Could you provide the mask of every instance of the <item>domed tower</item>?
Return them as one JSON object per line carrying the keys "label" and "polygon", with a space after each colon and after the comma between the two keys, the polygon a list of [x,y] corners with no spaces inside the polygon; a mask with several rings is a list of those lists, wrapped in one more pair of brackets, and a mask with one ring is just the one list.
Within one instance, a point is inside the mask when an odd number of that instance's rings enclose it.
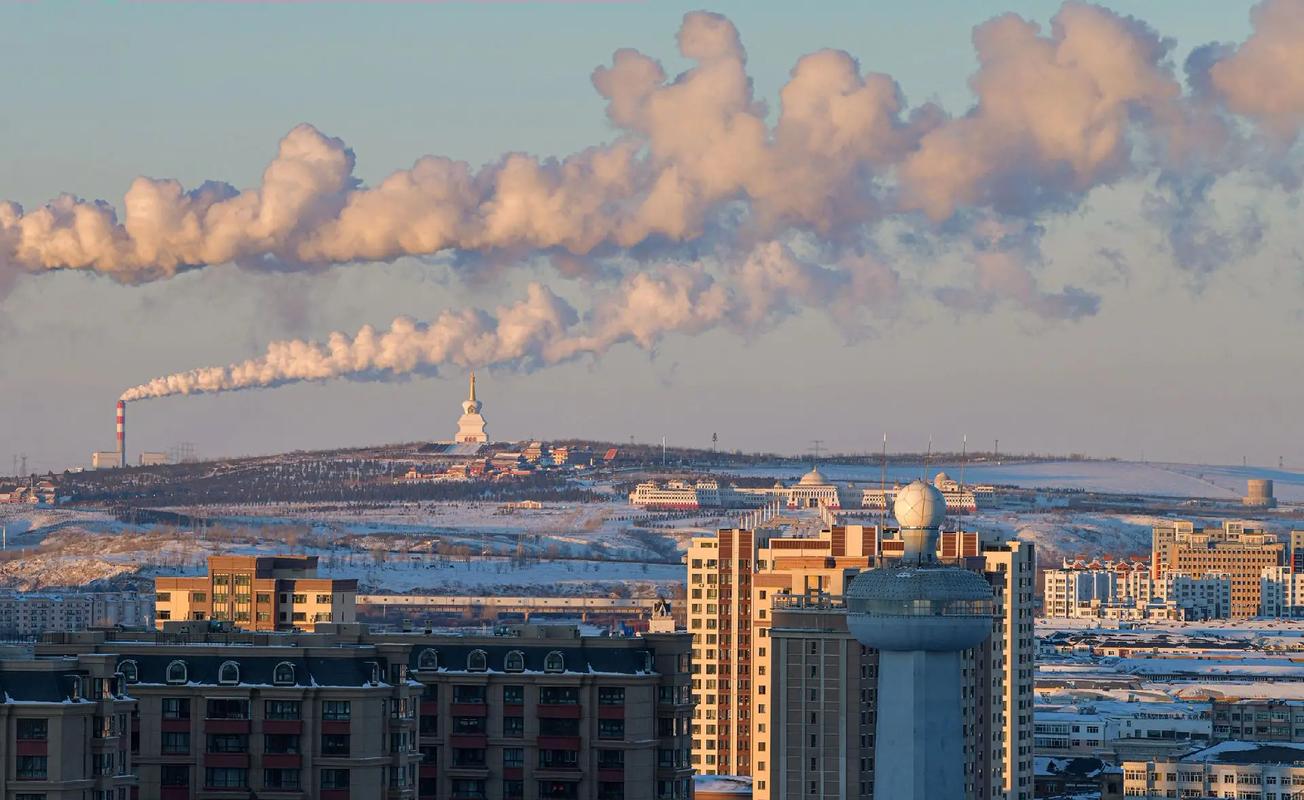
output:
{"label": "domed tower", "polygon": [[879,667],[874,796],[904,800],[965,797],[961,709],[961,652],[984,642],[992,633],[993,599],[991,586],[976,572],[937,563],[935,555],[940,526],[945,516],[945,498],[936,487],[918,480],[898,492],[894,509],[905,551],[897,563],[860,573],[845,591],[848,629],[862,644],[879,650]]}

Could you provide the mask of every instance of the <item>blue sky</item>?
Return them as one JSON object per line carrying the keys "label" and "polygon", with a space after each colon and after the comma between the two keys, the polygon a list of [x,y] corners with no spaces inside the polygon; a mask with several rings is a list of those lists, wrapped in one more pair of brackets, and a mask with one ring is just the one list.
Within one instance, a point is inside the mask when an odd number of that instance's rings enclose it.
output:
{"label": "blue sky", "polygon": [[[1304,328],[1297,195],[1232,181],[1218,197],[1227,210],[1253,206],[1268,223],[1263,244],[1196,287],[1175,268],[1137,212],[1141,190],[1123,185],[1093,192],[1080,212],[1050,223],[1046,248],[1052,273],[1088,274],[1103,300],[1100,314],[1074,322],[1044,323],[1013,311],[969,316],[919,302],[850,344],[828,319],[806,313],[752,339],[721,331],[667,339],[653,355],[625,346],[599,360],[525,374],[490,374],[481,383],[491,432],[503,438],[581,436],[704,445],[718,431],[722,446],[800,452],[816,437],[838,450],[872,449],[885,430],[901,448],[1001,438],[1003,449],[1198,461],[1304,465],[1304,385],[1298,341]],[[358,156],[357,174],[369,183],[429,152],[484,163],[509,150],[561,156],[612,136],[589,74],[619,47],[635,47],[679,70],[673,39],[682,14],[698,5],[647,3],[224,4],[0,5],[0,45],[12,76],[0,114],[0,196],[32,207],[64,191],[117,204],[134,176],[176,177],[189,187],[211,177],[245,187],[256,182],[282,135],[300,121],[345,140]],[[462,286],[443,265],[408,259],[392,264],[337,267],[314,274],[254,275],[228,265],[141,287],[123,287],[88,275],[58,274],[23,280],[0,306],[0,464],[20,451],[40,470],[84,463],[92,450],[112,446],[112,403],[125,386],[174,370],[247,358],[273,337],[322,335],[408,314],[427,320],[444,308],[495,304],[519,291],[518,282]],[[455,370],[438,379],[333,383],[141,403],[131,409],[132,449],[164,449],[187,440],[208,456],[451,436],[465,380]],[[826,46],[847,49],[868,69],[892,74],[913,104],[934,98],[955,114],[969,106],[973,25],[1009,10],[1048,24],[1056,3],[753,3],[711,4],[740,27],[758,96],[776,106],[778,90],[798,56]],[[1176,40],[1175,61],[1199,44],[1245,38],[1249,3],[1147,1],[1108,4],[1137,15]],[[1132,269],[1121,277],[1090,254],[1102,240],[1126,254]]]}

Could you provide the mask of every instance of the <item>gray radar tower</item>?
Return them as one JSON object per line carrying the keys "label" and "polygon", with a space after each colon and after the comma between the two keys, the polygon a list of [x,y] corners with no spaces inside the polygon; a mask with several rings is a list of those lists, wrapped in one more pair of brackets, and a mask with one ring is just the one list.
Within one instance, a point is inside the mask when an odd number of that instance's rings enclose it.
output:
{"label": "gray radar tower", "polygon": [[864,645],[879,650],[874,797],[896,800],[939,800],[965,797],[961,678],[961,652],[979,645],[992,634],[993,596],[990,584],[976,572],[938,563],[935,556],[940,526],[946,514],[944,495],[932,485],[917,480],[898,493],[893,507],[904,545],[904,556],[893,565],[865,571],[855,578],[845,592],[850,632]]}

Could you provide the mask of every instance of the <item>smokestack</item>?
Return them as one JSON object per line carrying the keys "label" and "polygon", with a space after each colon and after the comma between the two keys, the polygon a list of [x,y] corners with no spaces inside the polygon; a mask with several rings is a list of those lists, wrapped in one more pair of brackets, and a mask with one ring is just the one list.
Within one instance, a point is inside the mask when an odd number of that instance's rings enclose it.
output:
{"label": "smokestack", "polygon": [[127,454],[125,444],[125,401],[119,400],[117,404],[116,419],[117,449],[120,459],[120,467],[127,468]]}

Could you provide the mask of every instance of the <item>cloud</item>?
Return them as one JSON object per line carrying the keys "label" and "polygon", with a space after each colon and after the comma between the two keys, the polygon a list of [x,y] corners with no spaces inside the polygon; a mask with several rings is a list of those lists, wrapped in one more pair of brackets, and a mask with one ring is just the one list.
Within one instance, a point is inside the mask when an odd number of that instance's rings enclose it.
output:
{"label": "cloud", "polygon": [[1265,132],[1282,144],[1288,145],[1295,140],[1304,121],[1304,0],[1265,0],[1254,7],[1251,13],[1253,31],[1250,37],[1238,47],[1225,46],[1201,53],[1205,58],[1197,79],[1202,87],[1232,112],[1257,122]]}

